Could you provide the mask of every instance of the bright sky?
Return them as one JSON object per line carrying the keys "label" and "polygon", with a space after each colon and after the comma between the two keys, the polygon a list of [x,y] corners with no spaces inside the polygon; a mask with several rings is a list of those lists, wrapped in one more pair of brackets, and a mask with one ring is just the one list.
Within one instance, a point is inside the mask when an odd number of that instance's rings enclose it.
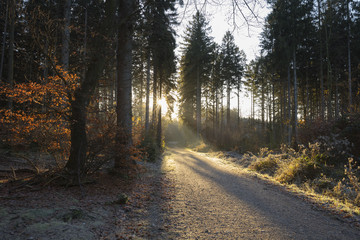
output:
{"label": "bright sky", "polygon": [[[223,36],[227,30],[232,30],[237,46],[244,51],[247,57],[247,62],[255,58],[259,53],[260,48],[259,45],[259,36],[262,30],[263,22],[270,10],[266,7],[266,1],[257,0],[257,5],[249,5],[253,11],[258,17],[257,21],[251,11],[248,11],[246,5],[240,5],[245,2],[242,0],[238,0],[240,9],[243,9],[243,14],[247,17],[248,21],[247,23],[240,13],[233,15],[232,12],[232,0],[206,0],[207,4],[203,4],[204,0],[184,0],[184,6],[179,8],[178,10],[180,25],[175,29],[178,35],[178,48],[182,41],[182,37],[185,29],[192,17],[196,12],[196,8],[206,15],[212,30],[211,35],[218,44],[221,44]],[[240,102],[241,114],[244,118],[250,115],[251,100],[243,91]],[[233,94],[231,102],[231,108],[237,108],[237,97]],[[179,54],[179,49],[177,49],[177,53]],[[251,0],[246,1],[251,3]],[[219,1],[221,5],[217,4]]]}

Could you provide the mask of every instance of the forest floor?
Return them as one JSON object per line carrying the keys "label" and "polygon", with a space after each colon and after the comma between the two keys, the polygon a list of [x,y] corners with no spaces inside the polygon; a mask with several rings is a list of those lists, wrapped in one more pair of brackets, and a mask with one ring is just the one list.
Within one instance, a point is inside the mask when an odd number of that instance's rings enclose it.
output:
{"label": "forest floor", "polygon": [[[240,167],[226,160],[182,148],[170,147],[165,151],[163,160],[156,163],[143,163],[136,178],[127,180],[122,177],[104,173],[93,176],[94,183],[84,185],[80,188],[49,185],[40,189],[35,186],[21,185],[17,182],[0,184],[0,239],[360,239],[360,231],[357,225],[342,221],[340,217],[329,212],[321,210],[311,203],[279,186],[250,174]],[[116,201],[125,193],[129,200],[126,204],[121,204]]]}
{"label": "forest floor", "polygon": [[[162,200],[169,198],[166,176],[160,173],[161,162],[155,163],[140,163],[135,177],[128,179],[116,173],[99,173],[92,176],[89,184],[83,184],[81,188],[77,186],[68,187],[51,184],[44,186],[44,182],[36,184],[26,180],[31,168],[24,159],[0,154],[0,240],[47,239],[59,240],[82,239],[86,240],[97,239],[158,239],[166,229],[166,225],[162,221],[159,215],[163,212],[167,212],[168,204]],[[9,166],[16,171],[16,180],[10,178],[14,177]],[[126,203],[122,202],[124,197],[129,199]]]}

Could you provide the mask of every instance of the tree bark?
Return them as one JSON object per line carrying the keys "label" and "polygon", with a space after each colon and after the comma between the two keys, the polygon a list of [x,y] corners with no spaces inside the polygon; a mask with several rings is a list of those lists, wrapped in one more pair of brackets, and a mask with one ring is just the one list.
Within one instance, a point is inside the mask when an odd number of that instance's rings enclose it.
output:
{"label": "tree bark", "polygon": [[87,69],[86,76],[81,85],[81,87],[76,90],[74,95],[74,99],[71,103],[71,120],[70,124],[71,136],[71,146],[69,159],[65,167],[71,174],[80,178],[84,173],[84,167],[86,162],[87,142],[86,124],[87,120],[86,115],[86,108],[96,87],[99,78],[105,65],[104,45],[102,40],[98,40],[96,45],[97,53],[93,53],[91,57],[90,62]]}
{"label": "tree bark", "polygon": [[324,89],[323,68],[323,49],[322,51],[323,46],[321,30],[321,0],[317,0],[318,4],[318,19],[319,37],[319,44],[320,62],[320,96],[321,100],[320,107],[320,117],[323,121],[324,120],[325,112],[325,108]]}
{"label": "tree bark", "polygon": [[2,77],[4,64],[5,53],[6,37],[7,31],[8,19],[9,1],[10,0],[7,0],[6,5],[5,19],[4,23],[4,27],[2,39],[2,48],[1,53],[2,53],[1,57],[0,66],[0,82],[2,81]]}
{"label": "tree bark", "polygon": [[75,92],[73,101],[71,101],[71,120],[70,124],[71,136],[71,146],[69,159],[65,167],[71,175],[75,176],[80,182],[80,178],[85,172],[85,168],[87,150],[86,113],[86,108],[89,103],[97,84],[98,80],[101,75],[105,65],[105,60],[107,56],[106,51],[106,44],[104,44],[106,37],[112,37],[114,29],[110,27],[104,32],[107,26],[113,24],[115,18],[116,4],[116,0],[110,0],[106,2],[105,8],[106,18],[102,21],[99,27],[99,32],[102,33],[95,37],[90,41],[91,45],[91,49],[95,49],[89,55],[89,59],[85,76],[81,83],[80,87]]}
{"label": "tree bark", "polygon": [[326,52],[327,70],[327,86],[328,90],[327,112],[327,116],[328,120],[331,120],[332,118],[332,70],[330,58],[329,45],[329,41],[330,41],[329,37],[330,37],[328,28],[328,24],[326,22],[325,31],[325,42]]}
{"label": "tree bark", "polygon": [[[14,84],[14,51],[15,31],[15,12],[16,4],[15,0],[10,0],[9,11],[9,16],[10,20],[9,24],[9,47],[8,52],[9,50],[8,57],[8,82],[11,88],[13,88]],[[13,102],[10,98],[8,103],[10,109],[13,109]]]}
{"label": "tree bark", "polygon": [[290,63],[288,66],[288,115],[287,122],[288,128],[288,143],[290,146],[291,142],[291,111],[291,94],[290,71]]}
{"label": "tree bark", "polygon": [[64,27],[62,43],[62,62],[64,70],[68,71],[69,69],[69,54],[70,32],[70,28],[71,8],[71,0],[66,0],[64,8]]}
{"label": "tree bark", "polygon": [[[162,134],[162,106],[163,105],[159,104],[157,128],[157,137],[156,139],[157,145],[161,150]],[[159,99],[161,99],[162,95],[162,75],[160,75],[159,82]]]}
{"label": "tree bark", "polygon": [[132,0],[120,0],[119,15],[121,19],[118,34],[119,48],[117,54],[118,91],[116,113],[117,111],[117,128],[118,126],[117,139],[118,147],[122,147],[121,154],[119,154],[115,160],[115,168],[124,167],[129,164],[129,150],[132,144],[132,36],[133,30],[131,16],[134,10],[134,4]]}
{"label": "tree bark", "polygon": [[227,101],[226,118],[226,129],[229,130],[230,128],[230,94],[231,92],[230,79],[228,79],[227,84]]}
{"label": "tree bark", "polygon": [[198,140],[200,138],[201,130],[201,90],[200,73],[200,68],[199,64],[201,64],[198,62],[197,70],[197,74],[196,83],[197,83],[196,88],[196,130]]}
{"label": "tree bark", "polygon": [[296,47],[294,47],[293,54],[293,58],[294,70],[293,68],[294,74],[294,128],[295,142],[295,146],[297,145],[298,141],[298,116],[297,118],[298,112],[298,93],[297,78],[297,74],[296,63],[297,65],[296,58]]}
{"label": "tree bark", "polygon": [[152,129],[155,129],[156,124],[156,120],[157,102],[157,80],[158,70],[156,66],[154,66],[153,69],[153,100],[152,117],[152,121],[151,119],[152,125]]}
{"label": "tree bark", "polygon": [[240,123],[240,116],[241,118],[240,114],[241,116],[240,109],[240,80],[238,81],[237,90],[237,101],[238,105],[237,103],[238,107],[237,105],[238,109],[237,108],[238,112],[237,110],[238,113],[237,120],[237,126],[239,129]]}
{"label": "tree bark", "polygon": [[347,15],[348,25],[348,37],[347,41],[348,59],[348,89],[349,93],[348,99],[349,103],[349,110],[351,113],[352,109],[352,88],[351,65],[351,28],[350,10],[349,3],[350,5],[350,0],[348,0],[347,3],[347,11],[348,17]]}
{"label": "tree bark", "polygon": [[219,100],[218,91],[220,90],[216,89],[215,94],[215,115],[216,113],[215,118],[215,122],[214,133],[215,139],[218,139],[219,123]]}
{"label": "tree bark", "polygon": [[264,79],[262,79],[261,94],[261,127],[264,135],[265,131],[265,126],[264,128],[265,124],[265,92],[264,83]]}
{"label": "tree bark", "polygon": [[337,120],[339,116],[339,98],[338,83],[338,78],[336,73],[335,75],[335,120]]}
{"label": "tree bark", "polygon": [[304,116],[305,121],[308,122],[310,113],[309,95],[309,70],[307,66],[306,73],[306,88],[305,99]]}
{"label": "tree bark", "polygon": [[150,60],[150,51],[148,51],[147,58],[147,68],[146,85],[146,99],[145,116],[145,130],[147,134],[149,130],[149,116],[150,92],[150,67],[151,69]]}
{"label": "tree bark", "polygon": [[83,76],[81,77],[85,78],[86,70],[86,65],[87,49],[87,36],[88,20],[88,15],[87,2],[85,2],[85,12],[84,29],[84,36],[83,49],[84,47],[83,56],[83,61],[84,63]]}

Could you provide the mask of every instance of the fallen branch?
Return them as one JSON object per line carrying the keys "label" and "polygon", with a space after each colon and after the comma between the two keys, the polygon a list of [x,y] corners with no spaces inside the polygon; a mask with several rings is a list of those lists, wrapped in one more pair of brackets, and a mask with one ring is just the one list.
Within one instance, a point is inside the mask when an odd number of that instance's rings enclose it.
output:
{"label": "fallen branch", "polygon": [[35,163],[30,159],[23,155],[19,154],[15,154],[16,156],[24,159],[33,167],[36,172],[36,174],[39,174],[40,171],[39,170]]}

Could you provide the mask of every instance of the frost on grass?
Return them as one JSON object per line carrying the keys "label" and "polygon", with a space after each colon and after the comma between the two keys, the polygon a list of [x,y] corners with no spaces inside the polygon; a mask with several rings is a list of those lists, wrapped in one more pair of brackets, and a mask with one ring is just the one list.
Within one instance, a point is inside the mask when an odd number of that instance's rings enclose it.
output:
{"label": "frost on grass", "polygon": [[344,203],[359,207],[360,205],[360,168],[358,164],[359,160],[357,160],[351,155],[352,145],[346,138],[340,138],[338,135],[333,134],[329,136],[322,136],[306,146],[300,144],[297,151],[291,148],[286,145],[282,145],[279,152],[274,152],[266,148],[260,149],[259,153],[255,156],[250,153],[245,154],[236,162],[245,167],[242,163],[246,160],[251,162],[248,168],[259,173],[268,175],[275,180],[284,184],[294,184],[301,189],[323,195],[325,197],[332,197]]}

